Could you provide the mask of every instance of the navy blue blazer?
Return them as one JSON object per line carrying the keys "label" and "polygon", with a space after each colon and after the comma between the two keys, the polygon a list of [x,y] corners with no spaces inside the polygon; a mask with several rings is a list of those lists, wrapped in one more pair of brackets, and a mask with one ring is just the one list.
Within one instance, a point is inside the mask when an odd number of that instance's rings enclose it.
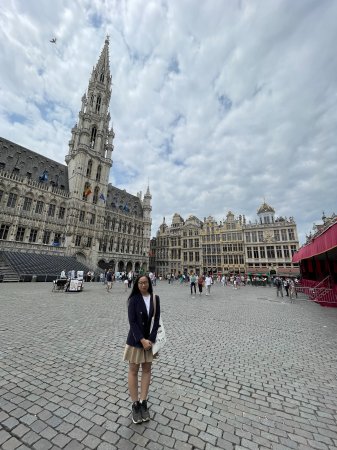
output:
{"label": "navy blue blazer", "polygon": [[144,338],[149,340],[154,343],[156,339],[157,333],[159,327],[160,311],[160,300],[158,295],[156,295],[156,316],[154,320],[153,326],[151,330],[151,326],[152,319],[154,312],[153,301],[153,297],[151,294],[150,303],[150,310],[148,315],[146,306],[143,298],[141,294],[137,294],[129,299],[128,306],[128,316],[130,328],[126,343],[131,346],[139,348],[143,348],[143,347],[140,341]]}

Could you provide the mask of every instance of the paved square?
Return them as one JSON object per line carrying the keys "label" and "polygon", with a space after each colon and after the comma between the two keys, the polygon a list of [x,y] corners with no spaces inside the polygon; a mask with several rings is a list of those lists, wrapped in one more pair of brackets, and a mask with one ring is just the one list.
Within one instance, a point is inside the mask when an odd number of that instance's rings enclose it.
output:
{"label": "paved square", "polygon": [[151,449],[207,450],[216,449],[337,449],[337,309],[324,308],[300,299],[293,304],[276,296],[274,288],[249,286],[237,290],[219,285],[214,285],[210,296],[190,296],[189,287],[161,282],[155,289],[161,298],[162,312],[169,343],[154,366],[149,402],[152,421],[135,426],[130,419],[130,402],[127,387],[127,364],[121,361],[128,328],[125,289],[121,283],[116,283],[109,294],[100,283],[87,283],[83,293],[52,293],[50,283],[24,283],[0,284],[0,448],[4,450],[19,449]]}

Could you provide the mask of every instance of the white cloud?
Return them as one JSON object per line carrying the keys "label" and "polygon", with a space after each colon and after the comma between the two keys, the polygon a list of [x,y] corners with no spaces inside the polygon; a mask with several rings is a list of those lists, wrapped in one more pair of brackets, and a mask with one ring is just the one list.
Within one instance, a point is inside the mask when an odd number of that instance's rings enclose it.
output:
{"label": "white cloud", "polygon": [[[337,11],[336,2],[274,0],[225,2],[218,0],[196,2],[191,0],[153,1],[88,0],[44,2],[16,0],[6,4],[0,11],[0,39],[7,44],[0,48],[0,92],[2,100],[0,107],[0,135],[61,162],[67,154],[71,128],[76,120],[93,65],[97,62],[106,34],[110,34],[110,62],[113,81],[111,104],[111,115],[116,137],[111,181],[133,193],[145,189],[149,178],[153,199],[153,235],[164,215],[168,224],[176,211],[184,217],[194,214],[201,218],[210,214],[220,221],[229,209],[255,221],[256,211],[265,197],[279,215],[295,217],[302,242],[323,209],[328,214],[336,210],[335,177],[337,165],[336,153],[337,95],[337,64],[332,43],[336,41],[337,31],[334,21]],[[55,46],[48,41],[55,35],[58,39]]]}

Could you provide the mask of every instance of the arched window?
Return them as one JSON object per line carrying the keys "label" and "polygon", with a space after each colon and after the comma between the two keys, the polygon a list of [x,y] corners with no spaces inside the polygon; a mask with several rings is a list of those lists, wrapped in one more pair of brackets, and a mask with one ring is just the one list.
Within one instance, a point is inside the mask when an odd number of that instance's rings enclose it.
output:
{"label": "arched window", "polygon": [[96,102],[96,113],[99,113],[101,104],[101,96],[98,96]]}
{"label": "arched window", "polygon": [[121,252],[124,252],[125,242],[125,241],[123,238],[121,245]]}
{"label": "arched window", "polygon": [[100,78],[100,82],[104,82],[104,73],[101,73]]}
{"label": "arched window", "polygon": [[94,100],[94,95],[91,95],[90,100],[90,106],[93,106]]}
{"label": "arched window", "polygon": [[96,181],[100,181],[101,179],[101,170],[102,168],[100,164],[97,168],[96,179]]}
{"label": "arched window", "polygon": [[92,166],[92,160],[89,160],[88,162],[86,176],[89,177],[91,176]]}
{"label": "arched window", "polygon": [[131,229],[132,225],[133,224],[129,223],[128,228],[128,234],[131,234]]}
{"label": "arched window", "polygon": [[114,238],[112,237],[111,237],[109,242],[109,246],[108,250],[111,251],[113,251]]}
{"label": "arched window", "polygon": [[108,217],[105,218],[105,228],[108,229],[110,228],[111,219],[109,215]]}
{"label": "arched window", "polygon": [[126,229],[127,225],[125,221],[123,224],[123,233],[127,232],[126,231]]}
{"label": "arched window", "polygon": [[94,190],[93,201],[94,204],[97,204],[99,191],[99,187],[97,185]]}
{"label": "arched window", "polygon": [[111,222],[111,230],[114,231],[116,222],[116,220],[114,217]]}
{"label": "arched window", "polygon": [[97,130],[96,126],[93,126],[91,131],[91,135],[90,144],[91,148],[94,148],[96,139],[97,131]]}

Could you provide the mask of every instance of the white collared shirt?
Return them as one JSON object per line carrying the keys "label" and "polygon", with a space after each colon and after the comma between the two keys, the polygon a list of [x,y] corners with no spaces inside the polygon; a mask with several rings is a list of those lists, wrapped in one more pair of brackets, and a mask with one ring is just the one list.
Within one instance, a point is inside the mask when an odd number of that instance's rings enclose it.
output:
{"label": "white collared shirt", "polygon": [[150,307],[150,300],[151,296],[150,295],[148,296],[143,296],[143,297],[146,307],[148,315],[149,317]]}

